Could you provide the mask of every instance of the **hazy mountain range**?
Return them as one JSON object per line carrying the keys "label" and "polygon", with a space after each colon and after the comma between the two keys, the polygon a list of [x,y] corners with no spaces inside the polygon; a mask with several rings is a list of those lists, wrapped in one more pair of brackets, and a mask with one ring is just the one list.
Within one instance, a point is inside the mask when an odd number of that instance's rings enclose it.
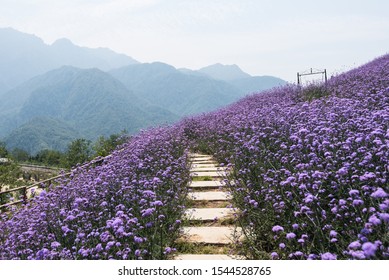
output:
{"label": "hazy mountain range", "polygon": [[43,149],[51,149],[64,150],[71,140],[82,137],[93,140],[102,135],[108,135],[125,129],[133,133],[150,126],[173,122],[184,116],[209,111],[226,105],[251,92],[259,91],[286,83],[282,79],[269,76],[254,77],[244,72],[236,65],[227,65],[217,64],[205,67],[196,71],[188,69],[177,69],[170,65],[158,62],[152,63],[140,63],[128,56],[103,48],[94,49],[77,46],[67,39],[59,39],[51,45],[46,44],[36,36],[23,33],[9,28],[0,29],[0,140],[5,141],[9,148],[21,148],[33,154]]}
{"label": "hazy mountain range", "polygon": [[44,44],[43,40],[33,35],[23,33],[10,28],[0,28],[0,92],[4,92],[24,82],[33,77],[62,66],[66,65],[70,65],[81,68],[98,68],[104,71],[139,62],[125,55],[116,53],[106,48],[100,48],[94,49],[76,46],[70,41],[66,39],[59,39],[51,45]]}

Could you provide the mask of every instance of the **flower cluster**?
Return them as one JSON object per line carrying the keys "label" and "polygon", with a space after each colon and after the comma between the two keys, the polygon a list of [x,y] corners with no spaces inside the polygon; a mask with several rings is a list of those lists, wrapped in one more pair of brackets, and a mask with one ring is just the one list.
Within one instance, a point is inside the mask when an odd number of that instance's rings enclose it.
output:
{"label": "flower cluster", "polygon": [[97,166],[90,165],[76,168],[70,178],[61,180],[58,185],[47,192],[43,192],[24,207],[6,216],[0,222],[0,259],[163,259],[176,250],[172,247],[179,232],[180,220],[185,208],[189,170],[187,163],[187,143],[179,130],[171,128],[158,128],[141,133],[122,146]]}
{"label": "flower cluster", "polygon": [[308,101],[300,96],[304,89],[291,85],[248,97],[228,107],[213,113],[191,118],[184,121],[192,142],[198,149],[212,154],[231,169],[231,174],[226,180],[233,195],[234,202],[240,209],[238,221],[244,229],[247,245],[244,253],[250,258],[260,258],[266,255],[272,259],[360,259],[389,258],[389,117],[389,54],[358,68],[330,79],[325,88],[325,96],[317,96]]}

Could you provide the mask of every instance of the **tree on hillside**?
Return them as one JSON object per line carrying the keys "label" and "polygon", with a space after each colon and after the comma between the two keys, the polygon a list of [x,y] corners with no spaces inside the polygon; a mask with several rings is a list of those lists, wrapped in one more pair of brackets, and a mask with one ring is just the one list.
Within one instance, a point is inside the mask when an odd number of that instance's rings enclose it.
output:
{"label": "tree on hillside", "polygon": [[[12,161],[8,160],[9,161],[0,161],[0,191],[10,188],[13,188],[21,183],[18,180],[19,176],[20,178],[21,171],[20,167]],[[5,147],[4,143],[0,142],[0,158],[9,158],[9,153]],[[7,203],[8,203],[11,196],[11,194],[3,194],[1,195],[0,196],[0,205]]]}
{"label": "tree on hillside", "polygon": [[8,156],[8,151],[7,151],[5,143],[0,141],[0,158],[7,158]]}
{"label": "tree on hillside", "polygon": [[128,141],[129,136],[128,135],[126,130],[123,130],[123,131],[117,134],[113,134],[108,137],[100,136],[96,142],[94,143],[93,148],[95,152],[95,156],[103,156],[103,157],[108,155],[118,146]]}
{"label": "tree on hillside", "polygon": [[40,151],[34,158],[35,161],[44,165],[49,166],[60,166],[62,162],[63,164],[64,158],[64,154],[58,151],[54,150],[45,149],[45,150]]}
{"label": "tree on hillside", "polygon": [[18,148],[14,148],[11,153],[12,159],[16,161],[17,162],[26,162],[30,160],[31,159],[31,155],[26,151],[22,149]]}
{"label": "tree on hillside", "polygon": [[[3,190],[11,189],[17,187],[21,183],[18,179],[21,173],[21,171],[20,167],[16,164],[12,162],[11,162],[4,164],[5,163],[0,163],[0,191],[5,191]],[[10,198],[12,197],[12,193],[7,193],[5,194],[0,194],[0,205],[6,204],[6,203],[10,202]]]}
{"label": "tree on hillside", "polygon": [[63,159],[63,166],[67,168],[70,168],[77,165],[85,162],[91,159],[92,154],[91,145],[91,141],[89,140],[84,139],[80,138],[82,139],[77,139],[73,141],[70,143]]}

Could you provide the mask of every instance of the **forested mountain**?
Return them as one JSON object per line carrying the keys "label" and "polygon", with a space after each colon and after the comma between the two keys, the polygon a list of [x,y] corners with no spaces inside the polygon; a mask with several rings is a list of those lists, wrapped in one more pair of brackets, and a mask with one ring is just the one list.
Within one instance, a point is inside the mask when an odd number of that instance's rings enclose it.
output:
{"label": "forested mountain", "polygon": [[197,75],[186,74],[167,64],[157,62],[155,63],[130,65],[110,72],[113,76],[119,80],[136,94],[136,95],[161,106],[180,116],[194,114],[209,111],[230,103],[238,99],[242,95],[238,89],[223,81],[218,81],[210,78]]}
{"label": "forested mountain", "polygon": [[[88,139],[95,139],[100,135],[109,135],[125,129],[132,133],[142,128],[162,123],[171,122],[179,117],[164,109],[152,105],[136,96],[122,84],[107,73],[97,69],[82,69],[65,66],[35,78],[2,95],[4,102],[0,102],[0,136],[5,137],[8,146],[15,146],[15,139],[26,136],[26,132],[39,126],[45,126],[44,120],[52,120],[47,123],[48,130],[58,122],[62,124],[60,134],[64,136],[67,129],[70,136],[77,134]],[[36,149],[28,148],[29,152],[36,152]],[[45,143],[52,148],[53,144]],[[20,144],[24,141],[16,141]]]}
{"label": "forested mountain", "polygon": [[74,128],[64,122],[52,118],[44,117],[36,117],[12,131],[12,133],[5,138],[5,142],[10,150],[17,148],[21,148],[31,154],[35,154],[42,150],[55,150],[63,152],[69,143],[74,139],[80,138],[81,136]]}

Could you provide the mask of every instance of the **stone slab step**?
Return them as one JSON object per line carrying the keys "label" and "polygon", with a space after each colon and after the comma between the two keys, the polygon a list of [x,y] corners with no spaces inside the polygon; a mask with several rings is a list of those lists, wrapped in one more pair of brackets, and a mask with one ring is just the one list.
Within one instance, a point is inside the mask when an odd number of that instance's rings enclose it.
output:
{"label": "stone slab step", "polygon": [[188,194],[188,197],[193,200],[198,201],[226,201],[231,199],[231,196],[226,192],[218,191],[214,191],[212,192],[192,192]]}
{"label": "stone slab step", "polygon": [[213,158],[211,156],[208,156],[204,157],[195,157],[191,158],[190,162],[191,160],[192,162],[195,161],[203,162],[206,161],[213,161]]}
{"label": "stone slab step", "polygon": [[224,186],[224,183],[220,181],[192,181],[189,185],[190,188],[219,188]]}
{"label": "stone slab step", "polygon": [[215,172],[222,171],[220,172],[226,171],[226,168],[218,167],[214,166],[204,167],[199,167],[195,166],[197,167],[192,167],[190,171],[193,172]]}
{"label": "stone slab step", "polygon": [[198,167],[203,167],[211,165],[218,165],[218,163],[214,161],[206,161],[202,162],[194,161],[196,162],[191,162],[192,166],[195,165]]}
{"label": "stone slab step", "polygon": [[213,164],[217,165],[220,164],[216,161],[211,159],[212,160],[194,160],[196,159],[189,161],[193,164],[204,165],[209,164]]}
{"label": "stone slab step", "polygon": [[185,216],[188,218],[193,221],[213,221],[216,219],[221,219],[230,217],[235,213],[234,209],[230,208],[190,208],[185,211]]}
{"label": "stone slab step", "polygon": [[196,158],[210,157],[210,155],[203,154],[197,153],[193,153],[189,154],[190,159],[191,158],[195,158],[198,157]]}
{"label": "stone slab step", "polygon": [[212,171],[201,171],[197,172],[192,172],[190,173],[192,177],[201,177],[205,176],[214,177],[223,177],[227,175],[228,174],[224,171],[216,171],[218,172]]}
{"label": "stone slab step", "polygon": [[[193,243],[200,243],[216,245],[222,245],[231,244],[233,241],[233,235],[235,231],[235,227],[183,227],[183,238],[186,242]],[[241,230],[237,229],[238,233]]]}
{"label": "stone slab step", "polygon": [[204,163],[206,164],[193,164],[191,165],[191,169],[200,168],[206,168],[215,167],[219,167],[219,165],[217,164],[208,164]]}
{"label": "stone slab step", "polygon": [[241,257],[237,256],[233,256],[218,254],[180,254],[182,255],[177,255],[175,258],[175,260],[234,260],[241,259]]}

